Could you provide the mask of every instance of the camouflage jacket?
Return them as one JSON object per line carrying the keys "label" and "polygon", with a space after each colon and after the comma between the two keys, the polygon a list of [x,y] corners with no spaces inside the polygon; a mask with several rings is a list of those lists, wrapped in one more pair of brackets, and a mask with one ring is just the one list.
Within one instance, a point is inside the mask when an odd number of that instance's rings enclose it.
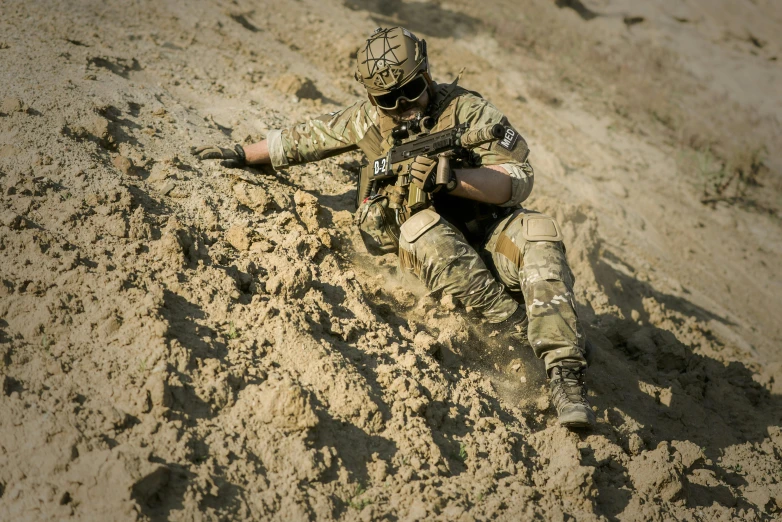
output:
{"label": "camouflage jacket", "polygon": [[[361,149],[371,161],[387,152],[392,145],[391,131],[396,123],[381,112],[366,99],[345,108],[296,125],[290,128],[271,131],[267,137],[272,166],[277,169],[316,161],[350,151]],[[439,113],[437,131],[455,124],[468,123],[472,129],[495,123],[507,123],[505,116],[490,103],[474,93],[453,84],[436,84],[434,98],[430,105],[429,113]],[[508,207],[517,206],[528,197],[532,189],[534,177],[532,169],[526,161],[507,153],[493,143],[474,148],[482,166],[501,165],[509,174],[512,181],[512,194],[510,200],[499,206]]]}

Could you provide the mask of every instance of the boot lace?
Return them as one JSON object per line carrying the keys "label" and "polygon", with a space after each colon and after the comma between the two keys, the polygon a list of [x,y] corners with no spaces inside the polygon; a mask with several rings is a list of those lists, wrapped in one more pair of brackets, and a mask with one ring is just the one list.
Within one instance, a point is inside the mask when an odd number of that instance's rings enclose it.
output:
{"label": "boot lace", "polygon": [[587,391],[584,379],[584,371],[580,368],[573,368],[566,366],[553,368],[551,380],[552,397],[556,407],[559,410],[568,403],[582,404],[588,407],[587,395]]}

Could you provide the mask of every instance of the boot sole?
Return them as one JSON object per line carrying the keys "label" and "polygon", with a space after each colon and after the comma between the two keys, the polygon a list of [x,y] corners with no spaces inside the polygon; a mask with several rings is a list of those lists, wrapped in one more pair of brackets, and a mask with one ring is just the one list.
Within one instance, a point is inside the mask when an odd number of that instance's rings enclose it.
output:
{"label": "boot sole", "polygon": [[570,429],[589,429],[593,428],[595,423],[594,418],[587,414],[582,412],[573,412],[559,417],[559,423],[560,425]]}

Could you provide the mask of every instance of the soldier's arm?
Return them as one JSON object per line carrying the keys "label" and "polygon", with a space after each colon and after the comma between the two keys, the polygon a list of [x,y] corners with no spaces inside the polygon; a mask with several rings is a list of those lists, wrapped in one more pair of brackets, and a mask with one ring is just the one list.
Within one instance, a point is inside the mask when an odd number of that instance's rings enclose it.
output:
{"label": "soldier's arm", "polygon": [[[272,130],[265,139],[253,144],[240,147],[241,151],[232,149],[222,149],[218,147],[194,147],[192,152],[204,159],[221,159],[235,162],[235,166],[271,164],[274,168],[278,168],[315,161],[356,149],[358,141],[362,138],[371,124],[374,114],[372,109],[367,106],[366,102],[359,102],[351,106],[296,125],[288,129]],[[237,154],[243,151],[243,157]]]}
{"label": "soldier's arm", "polygon": [[266,139],[251,145],[243,146],[247,163],[250,165],[267,164],[271,163],[268,144],[268,140]]}
{"label": "soldier's arm", "polygon": [[458,185],[450,193],[451,195],[493,204],[500,205],[507,203],[512,197],[512,180],[507,170],[500,165],[491,166],[469,169],[454,169]]}
{"label": "soldier's arm", "polygon": [[372,109],[365,100],[351,106],[296,125],[290,128],[270,131],[265,140],[245,148],[248,162],[269,163],[276,169],[316,161],[356,149],[358,143],[372,123]]}
{"label": "soldier's arm", "polygon": [[[506,151],[495,144],[486,144],[473,149],[481,159],[481,167],[473,169],[455,169],[457,184],[451,195],[504,206],[516,206],[528,197],[533,187],[534,175],[532,168],[527,161],[521,161],[515,151]],[[458,108],[459,122],[469,122],[473,129],[497,123],[507,124],[507,120],[501,112],[488,102],[475,96],[466,96]]]}

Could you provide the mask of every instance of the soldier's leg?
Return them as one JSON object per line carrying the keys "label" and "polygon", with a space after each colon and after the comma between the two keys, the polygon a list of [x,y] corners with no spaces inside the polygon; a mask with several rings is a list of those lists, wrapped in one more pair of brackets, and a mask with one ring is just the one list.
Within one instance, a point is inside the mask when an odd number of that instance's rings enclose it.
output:
{"label": "soldier's leg", "polygon": [[[515,216],[503,229],[501,224],[487,243],[486,248],[490,253],[498,277],[511,292],[519,292],[523,294],[528,316],[528,339],[536,355],[544,360],[548,371],[561,360],[578,361],[583,367],[587,365],[584,355],[585,338],[578,321],[573,293],[573,277],[567,263],[562,241],[547,241],[546,236],[524,235],[524,217]],[[533,219],[548,220],[554,231],[553,219],[533,214]]]}
{"label": "soldier's leg", "polygon": [[562,424],[571,427],[588,427],[594,423],[594,416],[588,405],[583,377],[587,362],[585,355],[586,340],[577,317],[573,292],[573,276],[568,266],[558,227],[553,219],[539,214],[527,214],[510,217],[506,223],[500,223],[485,247],[490,253],[498,278],[512,291],[519,291],[523,294],[528,316],[527,338],[537,357],[544,359],[551,385],[553,398]]}
{"label": "soldier's leg", "polygon": [[400,265],[402,269],[417,276],[430,291],[441,291],[452,296],[482,315],[490,322],[495,323],[504,321],[516,311],[519,305],[505,290],[488,269],[476,250],[466,242],[462,234],[434,212],[426,210],[413,216],[402,226],[399,251]]}

